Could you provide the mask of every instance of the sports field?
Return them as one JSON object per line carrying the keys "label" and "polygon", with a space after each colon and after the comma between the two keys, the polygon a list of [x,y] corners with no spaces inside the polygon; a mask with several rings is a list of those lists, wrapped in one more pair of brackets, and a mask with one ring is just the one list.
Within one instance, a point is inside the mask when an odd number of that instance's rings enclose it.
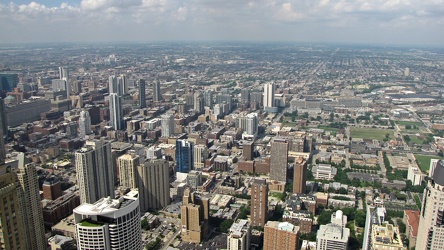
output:
{"label": "sports field", "polygon": [[350,129],[351,137],[353,138],[372,139],[382,140],[384,139],[386,134],[389,134],[389,138],[393,139],[394,137],[393,130],[387,129],[367,128],[359,128],[351,127]]}

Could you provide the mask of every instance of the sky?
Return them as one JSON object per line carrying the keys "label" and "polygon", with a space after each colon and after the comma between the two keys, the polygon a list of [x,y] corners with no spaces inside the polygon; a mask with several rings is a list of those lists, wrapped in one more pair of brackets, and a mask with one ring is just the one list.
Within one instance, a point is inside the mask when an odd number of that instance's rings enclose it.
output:
{"label": "sky", "polygon": [[444,0],[68,0],[64,1],[50,0],[38,0],[34,1],[18,0],[14,1],[0,0],[0,43],[115,42],[176,41],[278,41],[374,44],[444,46]]}

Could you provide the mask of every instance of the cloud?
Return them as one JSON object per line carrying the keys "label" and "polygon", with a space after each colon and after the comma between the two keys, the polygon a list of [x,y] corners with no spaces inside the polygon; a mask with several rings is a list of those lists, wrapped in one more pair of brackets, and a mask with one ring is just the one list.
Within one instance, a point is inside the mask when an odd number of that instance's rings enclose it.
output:
{"label": "cloud", "polygon": [[[85,41],[94,40],[117,40],[196,39],[260,39],[304,40],[330,38],[337,41],[362,41],[382,39],[403,42],[396,38],[396,34],[421,32],[431,43],[444,44],[444,35],[441,26],[444,22],[444,0],[280,0],[112,0],[81,0],[78,4],[64,3],[54,7],[47,7],[44,0],[40,0],[26,4],[0,4],[0,32],[13,33],[6,42],[36,39],[44,41],[46,37],[58,38],[53,34],[56,29],[60,35],[60,41],[67,40]],[[115,35],[116,30],[125,35],[125,39]],[[388,32],[396,27],[396,31]]]}

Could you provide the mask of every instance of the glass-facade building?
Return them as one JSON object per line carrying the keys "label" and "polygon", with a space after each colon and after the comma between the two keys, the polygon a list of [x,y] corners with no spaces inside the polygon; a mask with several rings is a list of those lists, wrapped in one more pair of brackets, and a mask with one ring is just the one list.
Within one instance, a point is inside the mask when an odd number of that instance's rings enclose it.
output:
{"label": "glass-facade building", "polygon": [[193,170],[194,159],[193,147],[193,143],[188,141],[189,140],[177,140],[176,143],[176,172],[187,173],[192,170]]}

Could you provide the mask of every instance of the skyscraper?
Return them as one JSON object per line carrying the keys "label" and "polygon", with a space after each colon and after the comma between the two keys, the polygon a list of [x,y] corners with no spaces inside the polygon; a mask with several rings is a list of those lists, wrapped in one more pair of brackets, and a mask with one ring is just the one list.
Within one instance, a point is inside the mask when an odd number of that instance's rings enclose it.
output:
{"label": "skyscraper", "polygon": [[139,82],[139,105],[141,109],[146,108],[146,93],[145,89],[146,87],[146,83],[144,79],[140,79]]}
{"label": "skyscraper", "polygon": [[264,102],[263,100],[264,110],[267,112],[277,112],[277,108],[275,104],[275,86],[274,82],[269,82],[271,83],[265,83],[264,86]]}
{"label": "skyscraper", "polygon": [[321,225],[317,232],[317,236],[316,249],[319,250],[329,250],[333,249],[338,250],[347,250],[350,233],[350,229],[346,228],[347,218],[340,209],[331,215],[331,223],[326,225]]}
{"label": "skyscraper", "polygon": [[248,104],[250,101],[250,90],[248,89],[242,89],[241,92],[241,103],[246,104]]}
{"label": "skyscraper", "polygon": [[160,102],[162,100],[161,91],[160,82],[158,80],[153,83],[153,101],[156,102]]}
{"label": "skyscraper", "polygon": [[199,113],[202,113],[204,110],[204,98],[201,92],[195,92],[194,95],[194,110]]}
{"label": "skyscraper", "polygon": [[293,193],[298,194],[304,194],[306,190],[307,170],[307,161],[306,161],[301,157],[296,160],[296,161],[294,165],[293,186]]}
{"label": "skyscraper", "polygon": [[444,249],[444,161],[441,160],[437,163],[432,176],[428,181],[427,185],[424,191],[422,206],[420,216],[416,246],[416,250],[435,249]]}
{"label": "skyscraper", "polygon": [[181,236],[183,241],[197,243],[201,242],[208,232],[209,209],[210,207],[208,198],[198,195],[189,188],[187,188],[184,192],[183,200],[181,208]]}
{"label": "skyscraper", "polygon": [[270,179],[273,180],[284,182],[286,182],[287,171],[288,157],[288,141],[287,139],[277,138],[272,141],[271,146],[270,170]]}
{"label": "skyscraper", "polygon": [[[27,249],[46,250],[47,248],[47,244],[45,236],[45,232],[42,208],[40,204],[40,197],[38,180],[38,176],[34,164],[30,163],[31,164],[20,165],[16,173],[18,182],[17,189],[21,206],[20,207],[23,224],[22,223]],[[22,163],[24,163],[24,154],[22,153],[19,157],[23,157]]]}
{"label": "skyscraper", "polygon": [[5,138],[7,134],[8,130],[7,129],[5,111],[4,106],[4,102],[2,98],[0,98],[0,165],[2,165],[5,161],[6,156],[5,145]]}
{"label": "skyscraper", "polygon": [[199,169],[204,168],[205,164],[205,161],[208,157],[208,148],[204,145],[195,145],[193,149],[194,153],[194,167],[195,169]]}
{"label": "skyscraper", "polygon": [[29,249],[26,244],[24,232],[24,222],[22,222],[21,210],[20,209],[21,205],[17,193],[17,189],[16,176],[10,166],[0,164],[0,199],[8,202],[0,202],[0,248],[5,249],[17,249],[22,250]]}
{"label": "skyscraper", "polygon": [[68,69],[63,67],[59,67],[59,72],[60,80],[64,80],[64,86],[63,90],[66,90],[66,93],[68,100],[70,95],[71,95],[72,89],[69,77],[69,71]]}
{"label": "skyscraper", "polygon": [[258,117],[257,113],[251,113],[246,116],[246,128],[245,132],[249,135],[256,135],[258,131]]}
{"label": "skyscraper", "polygon": [[148,159],[142,164],[137,167],[137,179],[141,203],[140,206],[142,213],[148,211],[155,211],[163,208],[170,204],[169,173],[169,164],[167,160],[161,159]]}
{"label": "skyscraper", "polygon": [[122,109],[121,97],[116,93],[112,93],[110,94],[109,95],[109,100],[110,120],[110,126],[111,126],[116,130],[122,130],[124,129],[124,125]]}
{"label": "skyscraper", "polygon": [[79,187],[81,203],[94,203],[102,197],[114,197],[114,170],[115,168],[112,160],[111,151],[111,144],[109,141],[101,140],[90,140],[86,142],[85,146],[75,153],[75,162],[77,175],[77,179]]}
{"label": "skyscraper", "polygon": [[143,250],[140,220],[139,201],[138,192],[134,190],[116,200],[109,197],[103,198],[94,203],[84,203],[73,210],[76,229],[77,241],[77,246],[79,250],[86,249],[98,249]]}
{"label": "skyscraper", "polygon": [[268,221],[264,227],[264,250],[273,250],[277,249],[282,250],[297,250],[299,244],[298,240],[299,236],[299,227],[292,224],[288,222]]}
{"label": "skyscraper", "polygon": [[207,108],[208,107],[212,108],[213,106],[213,91],[211,90],[206,90],[203,94],[204,100],[204,104]]}
{"label": "skyscraper", "polygon": [[134,153],[131,154],[129,153],[122,155],[117,158],[117,169],[119,170],[119,174],[120,186],[125,187],[127,187],[133,189],[137,188],[137,167],[139,164],[139,156]]}
{"label": "skyscraper", "polygon": [[176,143],[176,172],[187,173],[192,170],[194,169],[194,154],[193,150],[194,145],[193,143],[188,141],[189,140],[177,140]]}
{"label": "skyscraper", "polygon": [[265,179],[255,178],[252,183],[251,190],[251,199],[250,216],[251,223],[253,227],[255,226],[264,227],[267,218],[268,206],[268,187]]}
{"label": "skyscraper", "polygon": [[80,137],[84,138],[87,135],[91,134],[91,117],[89,116],[89,112],[87,111],[82,110],[80,113],[79,122],[79,133]]}
{"label": "skyscraper", "polygon": [[245,141],[242,146],[243,148],[243,152],[242,154],[244,158],[248,161],[252,161],[254,156],[254,142],[250,141]]}
{"label": "skyscraper", "polygon": [[161,136],[164,137],[170,137],[174,132],[174,116],[171,114],[165,114],[161,116]]}
{"label": "skyscraper", "polygon": [[108,88],[109,88],[108,92],[109,94],[114,93],[118,93],[118,88],[119,90],[118,86],[117,77],[114,75],[110,76],[109,75]]}
{"label": "skyscraper", "polygon": [[246,250],[250,249],[250,242],[251,226],[249,221],[241,219],[242,220],[238,220],[234,223],[232,225],[229,230],[227,237],[227,250]]}

